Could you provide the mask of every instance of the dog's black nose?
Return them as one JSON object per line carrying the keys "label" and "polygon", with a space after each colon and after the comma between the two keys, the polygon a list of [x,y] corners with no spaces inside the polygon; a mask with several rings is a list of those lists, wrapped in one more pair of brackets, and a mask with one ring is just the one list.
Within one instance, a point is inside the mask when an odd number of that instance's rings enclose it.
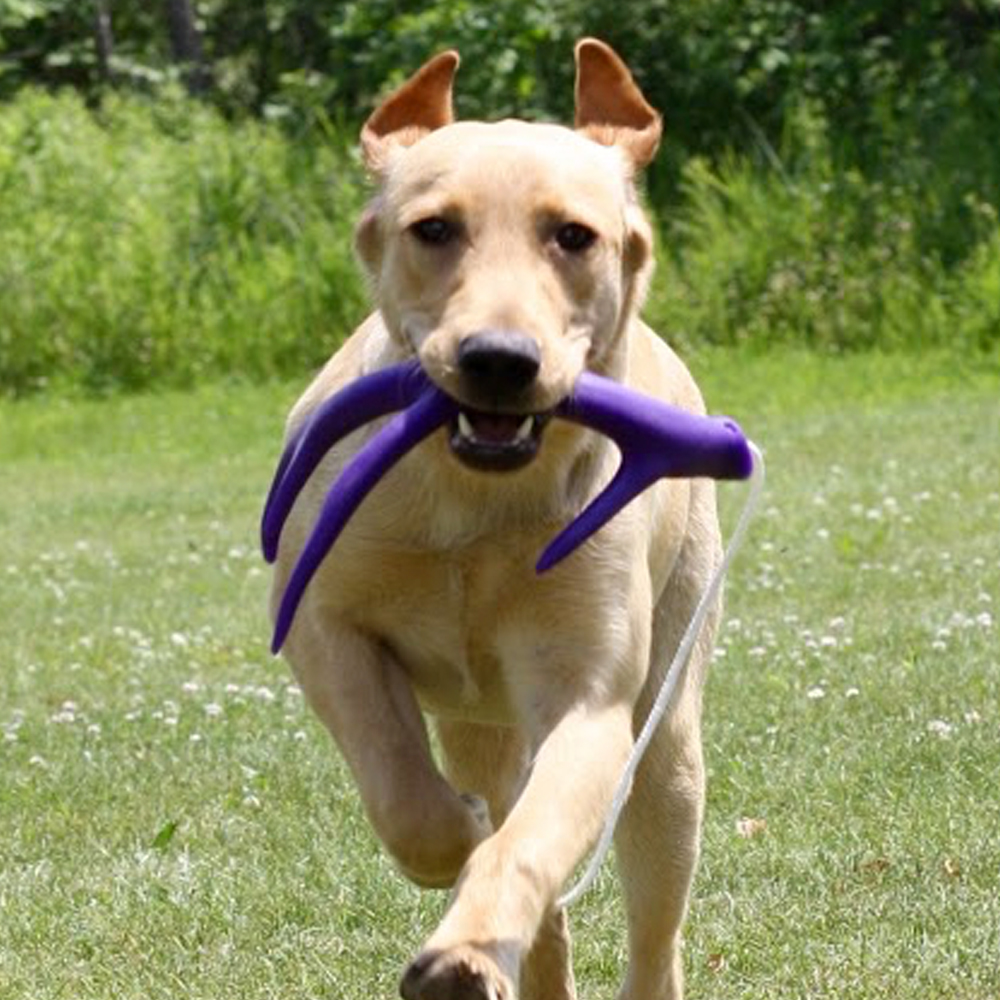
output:
{"label": "dog's black nose", "polygon": [[470,335],[461,342],[458,351],[459,368],[474,391],[495,398],[514,396],[529,388],[539,372],[541,361],[539,346],[534,339],[516,332],[497,330],[485,330]]}

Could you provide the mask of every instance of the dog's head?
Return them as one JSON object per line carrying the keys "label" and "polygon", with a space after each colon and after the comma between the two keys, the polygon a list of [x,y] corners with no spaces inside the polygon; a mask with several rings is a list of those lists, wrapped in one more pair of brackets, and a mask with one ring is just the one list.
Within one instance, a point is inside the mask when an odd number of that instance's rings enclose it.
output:
{"label": "dog's head", "polygon": [[588,38],[577,45],[576,129],[517,121],[453,123],[452,82],[460,60],[454,51],[436,56],[378,108],[362,129],[365,162],[381,183],[379,192],[362,217],[357,236],[358,250],[373,278],[378,304],[391,336],[406,353],[416,354],[428,376],[463,407],[450,436],[453,451],[470,466],[492,469],[517,468],[533,458],[549,413],[567,396],[583,369],[620,375],[622,332],[639,306],[651,266],[651,232],[636,198],[633,176],[654,157],[661,133],[660,117],[646,102],[622,60],[605,44]]}

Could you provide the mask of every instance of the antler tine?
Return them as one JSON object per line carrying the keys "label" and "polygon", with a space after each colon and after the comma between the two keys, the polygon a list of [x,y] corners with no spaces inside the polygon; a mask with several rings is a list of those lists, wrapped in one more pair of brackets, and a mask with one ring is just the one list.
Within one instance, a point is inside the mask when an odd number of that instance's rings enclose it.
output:
{"label": "antler tine", "polygon": [[536,573],[540,575],[559,563],[608,522],[633,498],[643,491],[656,477],[649,477],[636,465],[624,458],[609,485],[547,545],[536,564]]}
{"label": "antler tine", "polygon": [[579,377],[572,395],[557,409],[560,416],[595,429],[613,439],[622,451],[622,465],[605,490],[545,549],[535,568],[540,574],[560,562],[658,478],[710,477],[717,479],[747,479],[751,474],[754,461],[747,441],[736,422],[726,417],[708,417],[694,414],[586,371]]}
{"label": "antler tine", "polygon": [[379,431],[347,464],[328,492],[319,516],[292,572],[278,611],[272,643],[272,652],[277,653],[285,641],[303,593],[324,558],[359,505],[384,474],[410,450],[454,415],[458,406],[443,393],[428,382],[416,400]]}
{"label": "antler tine", "polygon": [[430,383],[416,360],[400,363],[362,377],[351,383],[321,404],[287,444],[276,471],[266,502],[261,524],[261,541],[265,560],[270,563],[275,560],[282,529],[298,495],[327,452],[348,434],[375,419],[410,405]]}

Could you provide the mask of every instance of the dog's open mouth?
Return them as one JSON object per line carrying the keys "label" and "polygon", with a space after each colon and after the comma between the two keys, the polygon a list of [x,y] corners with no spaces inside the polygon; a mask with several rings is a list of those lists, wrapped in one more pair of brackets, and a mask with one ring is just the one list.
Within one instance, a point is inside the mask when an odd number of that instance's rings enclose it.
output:
{"label": "dog's open mouth", "polygon": [[537,454],[544,428],[552,414],[512,414],[490,413],[463,408],[450,423],[450,445],[453,452],[461,461],[472,468],[488,471],[511,471],[527,465]]}

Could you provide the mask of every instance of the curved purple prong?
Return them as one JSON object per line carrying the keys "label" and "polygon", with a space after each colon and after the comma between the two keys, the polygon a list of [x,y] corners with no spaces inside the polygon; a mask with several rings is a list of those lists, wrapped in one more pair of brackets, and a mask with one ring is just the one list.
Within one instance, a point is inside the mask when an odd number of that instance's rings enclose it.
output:
{"label": "curved purple prong", "polygon": [[547,546],[535,567],[539,574],[555,566],[658,478],[708,477],[718,479],[745,479],[752,473],[753,461],[749,446],[739,426],[730,418],[696,415],[605,378],[586,372],[579,377],[572,395],[557,408],[558,415],[596,430],[613,439],[622,451],[622,465],[605,490]]}
{"label": "curved purple prong", "polygon": [[267,498],[261,524],[261,540],[265,561],[275,561],[281,532],[297,496],[330,448],[348,434],[377,418],[410,405],[432,385],[415,359],[394,365],[359,378],[323,402],[290,439],[282,455]]}
{"label": "curved purple prong", "polygon": [[428,382],[416,400],[381,429],[347,464],[328,492],[319,516],[291,574],[277,614],[271,650],[277,653],[283,645],[306,587],[348,521],[364,498],[389,469],[413,447],[454,416],[458,405]]}

